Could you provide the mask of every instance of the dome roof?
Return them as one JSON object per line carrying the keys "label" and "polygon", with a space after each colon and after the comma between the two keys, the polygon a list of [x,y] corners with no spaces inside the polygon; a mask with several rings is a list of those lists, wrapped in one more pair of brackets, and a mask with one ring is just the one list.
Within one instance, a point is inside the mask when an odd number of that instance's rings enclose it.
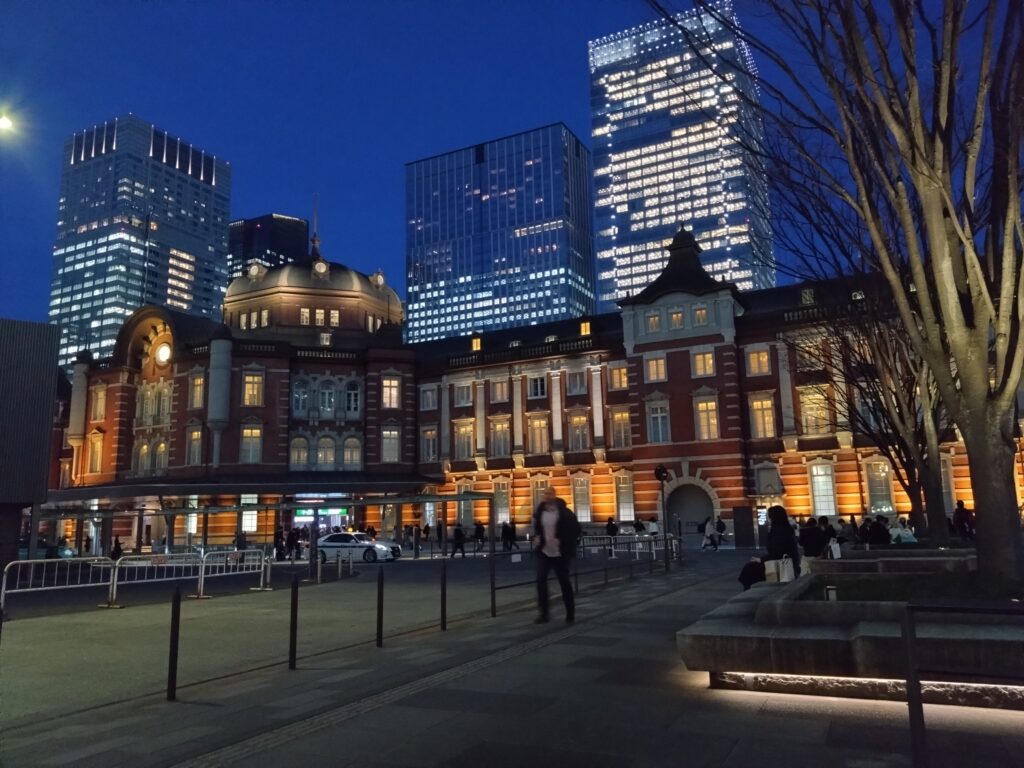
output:
{"label": "dome roof", "polygon": [[244,275],[233,280],[228,287],[225,298],[230,300],[240,298],[250,294],[261,293],[269,290],[293,288],[320,291],[338,291],[359,293],[384,299],[390,294],[395,301],[399,301],[397,294],[391,287],[385,284],[382,273],[377,272],[372,277],[338,263],[325,262],[328,267],[328,276],[324,278],[315,275],[312,266],[308,264],[290,264],[268,270],[261,270],[255,275]]}

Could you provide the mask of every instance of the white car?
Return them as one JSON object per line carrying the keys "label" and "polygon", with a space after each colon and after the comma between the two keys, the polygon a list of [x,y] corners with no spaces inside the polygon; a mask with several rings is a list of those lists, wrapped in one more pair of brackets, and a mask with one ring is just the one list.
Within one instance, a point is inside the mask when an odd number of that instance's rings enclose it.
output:
{"label": "white car", "polygon": [[340,556],[342,560],[355,559],[361,559],[366,562],[374,562],[378,560],[390,561],[395,559],[395,555],[391,547],[379,542],[374,542],[368,535],[361,533],[332,533],[318,539],[317,544],[321,561],[325,563]]}

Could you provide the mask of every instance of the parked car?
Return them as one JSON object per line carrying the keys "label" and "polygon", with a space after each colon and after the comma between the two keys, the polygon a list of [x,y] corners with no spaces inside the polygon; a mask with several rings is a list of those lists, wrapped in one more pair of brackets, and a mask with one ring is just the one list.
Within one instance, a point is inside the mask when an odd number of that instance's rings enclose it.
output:
{"label": "parked car", "polygon": [[[374,540],[378,545],[383,545],[389,548],[394,558],[397,559],[401,557],[403,551],[401,545],[394,541],[378,538]],[[361,540],[365,539],[369,540],[368,535],[363,533],[355,533],[354,535]]]}
{"label": "parked car", "polygon": [[374,562],[378,560],[394,560],[395,556],[391,547],[379,542],[375,542],[365,534],[355,533],[332,533],[318,539],[317,545],[321,562],[326,562],[340,555],[342,559],[361,559],[366,562]]}

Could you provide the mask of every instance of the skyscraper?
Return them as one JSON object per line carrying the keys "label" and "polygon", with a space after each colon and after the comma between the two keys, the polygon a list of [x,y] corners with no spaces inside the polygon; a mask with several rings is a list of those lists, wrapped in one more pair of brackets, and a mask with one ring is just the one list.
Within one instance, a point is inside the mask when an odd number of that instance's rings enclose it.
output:
{"label": "skyscraper", "polygon": [[228,163],[130,114],[76,133],[65,141],[48,320],[61,326],[61,364],[68,365],[79,350],[87,349],[100,358],[109,355],[123,320],[136,308],[149,303],[164,305],[196,315],[218,317],[227,281],[226,262],[231,179]]}
{"label": "skyscraper", "polygon": [[258,217],[232,221],[229,226],[228,274],[230,279],[241,276],[246,266],[253,262],[272,268],[295,262],[303,262],[308,259],[309,247],[309,225],[307,220],[275,213]]}
{"label": "skyscraper", "polygon": [[[775,284],[766,175],[756,150],[762,140],[762,123],[753,105],[757,100],[754,63],[745,43],[707,12],[692,11],[674,16],[675,23],[661,19],[589,43],[595,190],[595,214],[598,310],[611,311],[617,300],[639,292],[659,274],[667,259],[665,248],[681,225],[691,230],[703,250],[702,263],[716,279],[733,281],[740,289],[764,288]],[[723,16],[734,17],[729,2],[718,5]]]}
{"label": "skyscraper", "polygon": [[562,122],[406,164],[407,226],[407,282],[406,331],[408,341],[416,342],[591,314],[594,307],[590,188],[590,154],[585,146]]}

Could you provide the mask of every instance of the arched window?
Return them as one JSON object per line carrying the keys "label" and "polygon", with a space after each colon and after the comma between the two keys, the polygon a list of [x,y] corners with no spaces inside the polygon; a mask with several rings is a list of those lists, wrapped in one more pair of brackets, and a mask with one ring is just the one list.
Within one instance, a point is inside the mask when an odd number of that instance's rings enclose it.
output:
{"label": "arched window", "polygon": [[161,440],[156,445],[154,451],[155,469],[159,472],[166,471],[168,464],[168,446],[165,440]]}
{"label": "arched window", "polygon": [[306,417],[309,405],[309,387],[307,382],[303,380],[298,380],[294,386],[292,399],[293,407],[293,413],[297,416]]}
{"label": "arched window", "polygon": [[343,468],[347,471],[355,471],[361,469],[361,441],[355,437],[350,437],[345,439],[343,446]]}
{"label": "arched window", "polygon": [[137,453],[137,458],[136,471],[141,474],[148,472],[150,468],[150,449],[148,443],[144,443],[139,446]]}
{"label": "arched window", "polygon": [[309,443],[307,439],[303,437],[296,437],[291,440],[290,447],[290,466],[294,469],[304,469],[308,466],[309,452]]}
{"label": "arched window", "polygon": [[333,413],[335,408],[335,388],[333,383],[329,382],[321,382],[319,387],[318,400],[318,404],[321,416],[326,416],[330,417]]}
{"label": "arched window", "polygon": [[317,465],[322,468],[328,467],[333,468],[335,463],[335,441],[329,437],[321,437],[317,442]]}
{"label": "arched window", "polygon": [[361,410],[361,388],[358,381],[350,381],[346,386],[346,400],[345,405],[346,415],[351,416],[357,416]]}

